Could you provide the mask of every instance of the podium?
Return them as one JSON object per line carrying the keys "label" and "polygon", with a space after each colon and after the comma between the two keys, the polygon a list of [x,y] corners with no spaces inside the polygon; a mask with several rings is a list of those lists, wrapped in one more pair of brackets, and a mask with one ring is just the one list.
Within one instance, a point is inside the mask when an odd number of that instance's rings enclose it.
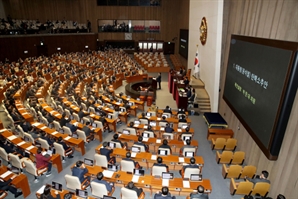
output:
{"label": "podium", "polygon": [[157,83],[156,78],[152,78],[151,85],[152,88],[156,90],[157,88]]}

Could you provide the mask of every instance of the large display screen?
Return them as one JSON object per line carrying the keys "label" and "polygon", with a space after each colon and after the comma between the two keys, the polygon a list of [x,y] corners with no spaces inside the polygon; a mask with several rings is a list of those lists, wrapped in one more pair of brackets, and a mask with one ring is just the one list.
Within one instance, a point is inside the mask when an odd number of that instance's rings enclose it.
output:
{"label": "large display screen", "polygon": [[188,58],[188,38],[189,30],[185,29],[180,29],[179,44],[179,54],[186,59]]}
{"label": "large display screen", "polygon": [[[269,159],[276,159],[279,151],[284,133],[292,106],[293,100],[297,90],[297,81],[292,81],[295,76],[297,77],[297,44],[298,43],[257,38],[239,36],[233,35],[231,39],[229,56],[223,97],[245,127]],[[287,114],[283,114],[286,110]]]}

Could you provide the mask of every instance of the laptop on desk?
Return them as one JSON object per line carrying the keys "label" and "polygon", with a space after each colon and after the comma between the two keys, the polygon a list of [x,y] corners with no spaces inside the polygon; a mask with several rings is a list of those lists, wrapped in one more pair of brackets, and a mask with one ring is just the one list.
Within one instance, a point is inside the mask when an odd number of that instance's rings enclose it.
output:
{"label": "laptop on desk", "polygon": [[92,159],[84,158],[84,164],[88,165],[89,166],[93,166],[94,164],[93,163],[94,161]]}
{"label": "laptop on desk", "polygon": [[108,142],[108,146],[113,149],[114,148],[116,147],[116,143],[112,142]]}
{"label": "laptop on desk", "polygon": [[168,150],[159,149],[158,152],[159,155],[168,155]]}
{"label": "laptop on desk", "polygon": [[155,127],[156,126],[156,122],[154,121],[150,121],[149,125],[153,127]]}
{"label": "laptop on desk", "polygon": [[130,133],[130,131],[126,129],[123,129],[122,133],[126,135],[129,135]]}
{"label": "laptop on desk", "polygon": [[89,197],[88,196],[88,191],[84,190],[76,189],[76,196],[83,198]]}
{"label": "laptop on desk", "polygon": [[54,189],[61,192],[62,190],[62,184],[61,184],[57,182],[54,182],[53,180],[52,185],[52,189]]}
{"label": "laptop on desk", "polygon": [[141,151],[141,148],[136,146],[132,146],[131,151],[132,152],[133,152],[137,153]]}
{"label": "laptop on desk", "polygon": [[202,181],[202,174],[191,174],[190,177],[190,181]]}
{"label": "laptop on desk", "polygon": [[185,153],[185,157],[194,157],[194,152],[186,151]]}
{"label": "laptop on desk", "polygon": [[162,172],[162,179],[173,179],[174,178],[174,174],[172,173],[166,172]]}
{"label": "laptop on desk", "polygon": [[139,169],[134,169],[133,174],[139,176],[144,176],[145,172],[145,170]]}
{"label": "laptop on desk", "polygon": [[116,197],[115,197],[104,195],[102,199],[116,199]]}

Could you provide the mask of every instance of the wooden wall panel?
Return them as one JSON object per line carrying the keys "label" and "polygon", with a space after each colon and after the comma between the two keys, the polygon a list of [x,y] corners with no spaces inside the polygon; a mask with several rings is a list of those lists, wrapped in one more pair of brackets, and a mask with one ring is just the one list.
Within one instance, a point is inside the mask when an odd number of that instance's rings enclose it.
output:
{"label": "wooden wall panel", "polygon": [[[85,23],[90,20],[92,27],[92,32],[98,33],[97,20],[100,19],[115,19],[148,20],[159,20],[161,23],[161,33],[133,33],[133,40],[145,40],[148,38],[152,38],[156,40],[172,41],[173,38],[178,37],[179,39],[179,29],[181,28],[188,29],[189,4],[189,0],[162,0],[162,6],[147,7],[135,6],[96,6],[96,0],[47,0],[7,0],[2,3],[7,14],[10,14],[13,19],[29,19],[34,20],[39,19],[40,21],[53,20],[75,20],[79,23]],[[99,33],[97,38],[101,41],[114,39],[115,40],[124,40],[124,33]],[[178,49],[178,43],[175,48]]]}
{"label": "wooden wall panel", "polygon": [[[235,34],[258,37],[292,41],[298,41],[298,20],[298,1],[286,0],[272,0],[268,1],[264,0],[255,1],[241,0],[226,0],[224,8],[222,54],[221,79],[220,88],[224,89],[225,76],[228,60],[230,41],[231,34]],[[273,199],[280,193],[285,195],[287,199],[293,199],[297,197],[298,193],[298,141],[298,126],[297,122],[298,118],[298,95],[297,93],[280,152],[279,157],[277,161],[269,161],[264,155],[229,107],[222,98],[223,92],[221,90],[219,110],[228,123],[230,128],[234,130],[235,136],[238,140],[238,145],[236,149],[246,151],[246,156],[245,163],[257,166],[259,174],[264,169],[270,172],[269,178],[271,182],[271,188],[269,194]]]}

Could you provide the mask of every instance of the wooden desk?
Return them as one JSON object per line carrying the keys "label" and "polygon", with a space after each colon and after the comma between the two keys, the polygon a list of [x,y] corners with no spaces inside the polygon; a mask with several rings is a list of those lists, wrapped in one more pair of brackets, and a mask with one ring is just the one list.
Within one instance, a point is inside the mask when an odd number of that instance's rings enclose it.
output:
{"label": "wooden desk", "polygon": [[234,133],[233,130],[229,129],[225,129],[213,128],[208,128],[207,140],[212,140],[213,137],[213,139],[220,138],[233,138]]}
{"label": "wooden desk", "polygon": [[[71,192],[67,190],[63,189],[63,190],[58,192],[60,196],[61,199],[63,199],[65,194],[69,193],[73,194],[72,197],[72,199],[79,199],[81,198],[77,196],[76,197],[75,192]],[[44,187],[47,185],[43,185],[36,193],[36,197],[39,199],[40,199],[40,197],[44,190]],[[51,189],[51,194],[52,196],[56,196],[55,191],[54,189]],[[85,199],[96,199],[93,197],[89,196]]]}
{"label": "wooden desk", "polygon": [[[130,101],[134,102],[138,109],[144,111],[144,101],[138,100],[132,98],[128,99],[127,96],[123,96],[120,98],[126,101]],[[120,97],[120,95],[118,94],[115,95],[118,97]]]}
{"label": "wooden desk", "polygon": [[[33,146],[30,142],[26,142],[21,145],[19,144],[23,142],[23,141],[20,137],[16,137],[13,139],[11,139],[11,136],[14,136],[13,133],[9,132],[8,130],[4,130],[1,135],[6,139],[13,143],[15,145],[21,148],[25,151],[29,151],[30,153],[30,157],[34,159],[35,159],[35,155],[37,154],[37,147]],[[58,173],[59,173],[63,170],[61,158],[59,154],[53,154],[51,158],[51,161],[53,165],[57,168]],[[28,148],[29,147],[32,149],[28,150]]]}
{"label": "wooden desk", "polygon": [[[11,183],[18,189],[22,189],[21,190],[23,194],[24,199],[25,198],[31,194],[29,193],[31,193],[29,184],[27,176],[24,174],[19,174],[18,176],[13,179]],[[0,168],[0,175],[1,175],[8,171],[8,170],[6,166],[2,165]],[[6,181],[10,179],[14,173],[12,173],[8,175],[3,179]]]}

